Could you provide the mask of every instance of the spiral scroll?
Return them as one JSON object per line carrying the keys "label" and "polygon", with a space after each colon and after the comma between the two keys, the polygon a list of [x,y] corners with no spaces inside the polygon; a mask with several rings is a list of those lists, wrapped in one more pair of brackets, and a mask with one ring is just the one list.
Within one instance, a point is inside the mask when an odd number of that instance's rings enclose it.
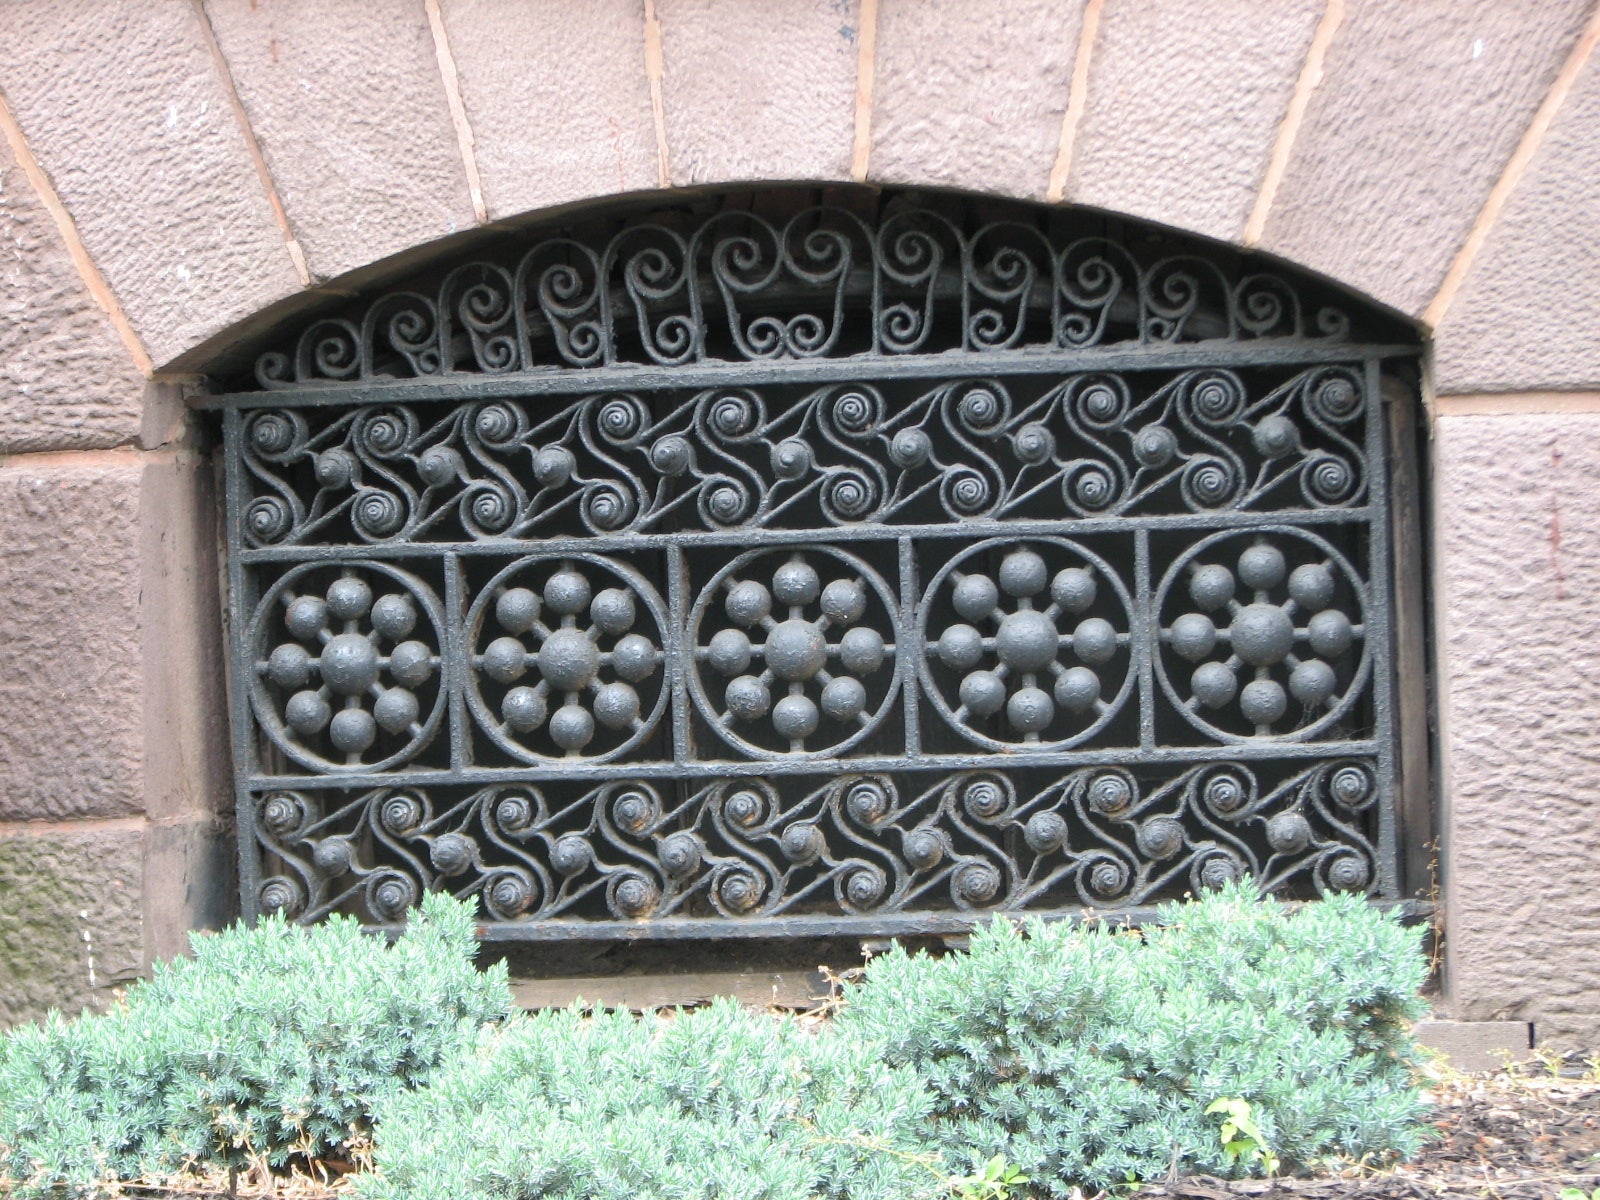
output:
{"label": "spiral scroll", "polygon": [[1058,324],[1053,308],[1041,309],[1035,289],[1053,294],[1055,261],[1050,245],[1039,231],[1017,223],[1001,222],[982,227],[969,241],[966,273],[968,285],[964,315],[968,348],[979,350],[1011,349],[1028,341],[1049,340],[1036,333],[1029,338],[1029,317],[1034,313],[1053,330]]}
{"label": "spiral scroll", "polygon": [[571,367],[593,367],[607,361],[609,342],[606,298],[602,288],[602,262],[596,251],[571,239],[560,238],[542,243],[524,256],[516,268],[515,295],[519,298],[520,336],[531,352],[542,341],[532,319],[535,313],[548,330],[557,361]]}
{"label": "spiral scroll", "polygon": [[455,333],[464,333],[470,350],[470,361],[476,373],[501,374],[525,368],[524,346],[518,334],[516,289],[511,273],[503,268],[475,262],[458,268],[447,276],[440,289],[441,339],[446,371],[460,369]]}
{"label": "spiral scroll", "polygon": [[640,226],[623,233],[607,247],[601,268],[608,285],[615,278],[631,306],[634,319],[633,328],[645,360],[664,365],[681,365],[703,354],[705,331],[702,304],[689,245],[679,234],[660,226]]}

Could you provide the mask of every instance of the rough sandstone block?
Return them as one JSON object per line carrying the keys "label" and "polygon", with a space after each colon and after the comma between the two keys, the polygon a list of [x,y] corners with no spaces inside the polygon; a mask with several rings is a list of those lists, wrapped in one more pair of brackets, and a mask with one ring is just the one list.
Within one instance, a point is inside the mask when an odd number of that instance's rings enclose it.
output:
{"label": "rough sandstone block", "polygon": [[754,1008],[812,1009],[826,1001],[831,988],[817,969],[721,969],[698,971],[672,971],[511,979],[513,1002],[529,1011],[568,1007],[576,1001],[608,1008],[626,1008],[636,1011],[705,1004],[719,997],[730,997]]}
{"label": "rough sandstone block", "polygon": [[194,6],[169,0],[122,0],[92,4],[34,4],[20,0],[0,0],[0,84],[31,147],[73,217],[86,246],[158,365],[300,286],[210,53]]}
{"label": "rough sandstone block", "polygon": [[311,0],[209,0],[206,8],[233,79],[312,274],[327,278],[475,225],[467,181],[422,0],[365,0],[361,3],[329,4]]}
{"label": "rough sandstone block", "polygon": [[1264,5],[1252,0],[1112,0],[1104,9],[1092,58],[1086,108],[1077,132],[1068,199],[1149,219],[1220,239],[1238,241],[1252,210],[1283,118],[1324,6],[1323,0],[1302,0]]}
{"label": "rough sandstone block", "polygon": [[142,378],[104,313],[87,292],[56,227],[4,141],[0,139],[0,453],[107,447],[132,440],[139,433]]}
{"label": "rough sandstone block", "polygon": [[230,746],[218,551],[220,503],[210,465],[185,454],[147,457],[141,480],[138,558],[141,574],[138,639],[143,681],[144,805],[147,816],[155,823],[182,821],[198,816],[232,811]]}
{"label": "rough sandstone block", "polygon": [[848,178],[852,149],[857,66],[858,0],[657,0],[664,57],[663,97],[672,183],[676,185],[737,180]]}
{"label": "rough sandstone block", "polygon": [[976,6],[963,0],[880,0],[870,177],[877,182],[952,186],[1034,199],[1043,198],[1057,154],[1082,20],[1082,0],[999,0]]}
{"label": "rough sandstone block", "polygon": [[143,969],[141,883],[144,834],[137,829],[98,829],[41,834],[0,828],[0,1029],[42,1017],[51,1007],[73,1016],[85,1006],[100,1009],[111,1000],[115,988],[136,976]]}
{"label": "rough sandstone block", "polygon": [[1435,379],[1441,393],[1600,387],[1600,205],[1595,202],[1596,181],[1600,179],[1600,56],[1592,56],[1550,129],[1528,171],[1498,219],[1436,334]]}
{"label": "rough sandstone block", "polygon": [[657,187],[659,170],[649,87],[644,64],[643,0],[591,0],[577,5],[566,0],[443,0],[441,8],[475,145],[488,213],[496,219],[589,197]]}
{"label": "rough sandstone block", "polygon": [[1347,15],[1328,51],[1324,80],[1313,95],[1263,236],[1262,247],[1327,274],[1413,316],[1427,306],[1593,7],[1585,0],[1549,0],[1536,4],[1508,4],[1495,0],[1350,0]]}
{"label": "rough sandstone block", "polygon": [[1493,1071],[1504,1066],[1507,1060],[1518,1061],[1527,1058],[1531,1044],[1529,1023],[1516,1021],[1459,1021],[1444,1019],[1418,1021],[1411,1032],[1421,1044],[1444,1055],[1451,1066],[1460,1071],[1473,1072]]}
{"label": "rough sandstone block", "polygon": [[7,631],[0,641],[0,820],[57,820],[128,815],[142,811],[144,724],[139,615],[141,572],[139,537],[140,463],[130,455],[126,462],[86,467],[0,467],[0,627]]}
{"label": "rough sandstone block", "polygon": [[1600,908],[1593,901],[1600,879],[1594,847],[1600,835],[1600,657],[1596,649],[1594,600],[1600,585],[1600,414],[1445,416],[1437,422],[1438,595],[1441,608],[1441,714],[1445,756],[1447,988],[1452,1014],[1460,1019],[1533,1021],[1540,1042],[1600,1046]]}

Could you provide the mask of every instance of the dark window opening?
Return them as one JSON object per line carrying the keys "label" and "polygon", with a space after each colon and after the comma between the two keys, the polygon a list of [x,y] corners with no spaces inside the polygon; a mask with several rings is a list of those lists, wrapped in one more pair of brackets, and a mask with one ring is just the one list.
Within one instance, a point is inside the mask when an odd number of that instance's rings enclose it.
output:
{"label": "dark window opening", "polygon": [[480,897],[489,937],[510,939],[957,934],[992,912],[1139,914],[1153,903],[1244,876],[1286,897],[1350,890],[1399,901],[1421,780],[1403,777],[1423,716],[1400,686],[1396,561],[1415,549],[1394,490],[1408,477],[1385,399],[1414,376],[1415,333],[1311,277],[1137,224],[1070,209],[841,190],[825,205],[796,189],[630,214],[606,213],[528,232],[303,324],[256,356],[253,380],[220,378],[226,464],[243,906],[312,920],[337,910],[390,926],[429,888]]}

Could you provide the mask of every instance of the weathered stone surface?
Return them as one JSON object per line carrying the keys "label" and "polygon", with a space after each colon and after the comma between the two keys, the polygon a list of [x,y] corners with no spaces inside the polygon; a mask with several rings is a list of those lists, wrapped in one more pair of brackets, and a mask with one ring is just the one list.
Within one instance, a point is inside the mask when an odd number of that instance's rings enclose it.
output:
{"label": "weathered stone surface", "polygon": [[1266,226],[1262,247],[1315,268],[1414,316],[1427,306],[1593,7],[1585,0],[1551,0],[1538,4],[1507,4],[1494,0],[1351,0],[1346,18],[1328,51],[1323,84],[1314,93]]}
{"label": "weathered stone surface", "polygon": [[172,825],[152,824],[146,827],[143,881],[144,951],[147,962],[169,959],[188,952],[191,931],[220,928],[238,916],[237,851],[231,829],[218,820],[201,819]]}
{"label": "weathered stone surface", "polygon": [[1600,908],[1592,900],[1600,879],[1594,848],[1600,836],[1600,654],[1596,644],[1594,602],[1600,583],[1600,414],[1444,416],[1437,423],[1438,545],[1442,675],[1440,685],[1445,761],[1445,871],[1447,990],[1453,1016],[1465,1020],[1532,1020],[1539,1039],[1600,1046]]}
{"label": "weathered stone surface", "polygon": [[1492,1071],[1503,1067],[1508,1055],[1514,1060],[1525,1059],[1530,1048],[1530,1025],[1525,1021],[1459,1021],[1444,1019],[1418,1021],[1412,1029],[1413,1036],[1423,1045],[1444,1055],[1451,1066],[1458,1070],[1470,1072]]}
{"label": "weathered stone surface", "polygon": [[139,538],[140,464],[134,456],[113,455],[110,462],[80,467],[0,467],[0,685],[0,820],[105,817],[136,813],[142,809],[144,731],[139,618],[141,571]]}
{"label": "weathered stone surface", "polygon": [[424,7],[420,0],[367,0],[359,4],[328,4],[310,0],[209,0],[207,10],[239,95],[313,275],[326,278],[475,225],[465,172]]}
{"label": "weathered stone surface", "polygon": [[1600,179],[1600,56],[1593,56],[1557,116],[1528,171],[1498,219],[1436,334],[1435,379],[1442,393],[1600,386],[1600,205],[1595,202],[1596,181]]}
{"label": "weathered stone surface", "polygon": [[160,0],[114,0],[93,4],[37,4],[19,0],[0,0],[0,84],[33,150],[72,215],[85,244],[158,365],[233,322],[298,288],[299,283],[191,4]]}
{"label": "weathered stone surface", "polygon": [[37,833],[0,827],[0,1029],[41,1017],[52,1007],[72,1016],[85,1006],[103,1008],[112,998],[113,989],[138,975],[143,965],[141,898],[143,835],[137,827]]}
{"label": "weathered stone surface", "polygon": [[591,0],[577,5],[565,0],[444,0],[441,7],[458,74],[463,103],[474,134],[477,160],[489,214],[493,219],[588,197],[658,186],[659,172],[649,86],[644,67],[643,0]]}
{"label": "weathered stone surface", "polygon": [[1143,0],[1137,3],[1110,3],[1105,7],[1093,53],[1086,107],[1077,133],[1068,199],[1143,217],[1225,240],[1238,240],[1252,210],[1282,121],[1324,6],[1322,0],[1302,0],[1264,5],[1248,0]]}
{"label": "weathered stone surface", "polygon": [[947,185],[1029,198],[1043,198],[1058,150],[1082,18],[1082,0],[998,0],[978,6],[958,0],[880,0],[870,177],[877,182]]}
{"label": "weathered stone surface", "polygon": [[139,433],[142,378],[104,313],[87,292],[55,225],[4,142],[0,139],[0,454],[28,451],[106,447],[132,440]]}
{"label": "weathered stone surface", "polygon": [[812,1009],[826,1000],[831,991],[820,970],[803,968],[787,970],[735,969],[530,978],[513,978],[510,986],[516,1006],[533,1011],[567,1007],[578,1001],[607,1008],[624,1008],[640,1011],[706,1004],[719,997],[729,997],[754,1008]]}
{"label": "weathered stone surface", "polygon": [[663,96],[671,177],[674,185],[747,179],[847,179],[853,138],[859,0],[656,0],[662,30],[664,67]]}

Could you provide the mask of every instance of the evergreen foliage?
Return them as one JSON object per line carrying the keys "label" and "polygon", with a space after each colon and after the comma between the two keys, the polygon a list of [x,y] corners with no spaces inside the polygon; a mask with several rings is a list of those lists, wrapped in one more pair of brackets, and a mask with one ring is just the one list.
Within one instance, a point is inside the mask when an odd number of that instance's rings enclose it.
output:
{"label": "evergreen foliage", "polygon": [[999,920],[975,934],[970,952],[937,959],[896,950],[873,962],[864,983],[850,988],[837,1033],[878,1045],[888,1064],[913,1066],[935,1094],[933,1132],[955,1166],[976,1170],[995,1153],[1031,1178],[1030,1192],[1066,1198],[1073,1184],[1102,1187],[1182,1170],[1239,1175],[1256,1164],[1225,1154],[1210,1104],[1225,1097],[1247,1100],[1267,1146],[1289,1167],[1304,1167],[1331,1153],[1412,1155],[1419,1146],[1421,1103],[1411,1072],[1413,1050],[1405,1024],[1420,1013],[1418,992],[1425,975],[1420,935],[1356,896],[1338,896],[1294,910],[1234,887],[1163,911],[1161,924],[1140,934],[1032,921],[1023,933]]}
{"label": "evergreen foliage", "polygon": [[[88,1195],[101,1183],[266,1158],[271,1164],[337,1155],[372,1136],[377,1172],[357,1179],[360,1200],[918,1200],[980,1193],[1002,1177],[1010,1194],[1065,1199],[1076,1184],[1093,1189],[1197,1169],[1224,1175],[1313,1166],[1326,1154],[1413,1154],[1421,1115],[1407,1028],[1425,972],[1418,932],[1350,896],[1289,909],[1239,886],[1166,909],[1143,933],[1033,921],[1022,929],[999,919],[975,933],[970,951],[937,958],[891,951],[846,990],[841,1014],[815,1031],[723,1001],[699,1012],[647,1017],[576,1009],[512,1018],[504,968],[475,971],[472,908],[435,895],[393,946],[344,920],[304,929],[276,920],[195,939],[196,957],[163,966],[107,1016],[49,1020],[0,1037],[0,1187],[19,1196]],[[1238,1114],[1231,1145],[1221,1136],[1228,1114]]]}
{"label": "evergreen foliage", "polygon": [[430,896],[394,945],[362,933],[356,920],[338,917],[307,929],[273,918],[192,939],[194,957],[158,966],[152,979],[130,986],[125,1002],[106,1014],[65,1021],[58,1014],[0,1037],[0,1192],[7,1175],[17,1195],[91,1193],[99,1180],[174,1173],[190,1165],[234,1165],[257,1153],[279,1167],[296,1155],[322,1157],[369,1131],[371,1106],[385,1095],[417,1085],[439,1062],[461,1056],[483,1022],[502,1017],[512,1005],[503,965],[484,974],[476,971],[473,909],[444,896]]}
{"label": "evergreen foliage", "polygon": [[563,1200],[806,1200],[813,1197],[847,1197],[851,1200],[908,1200],[940,1194],[945,1173],[925,1141],[932,1098],[911,1069],[885,1067],[874,1046],[855,1039],[804,1032],[793,1021],[750,1012],[729,1000],[666,1018],[573,1009],[519,1018],[486,1033],[474,1055],[441,1070],[426,1089],[387,1096],[378,1112],[377,1175],[363,1177],[361,1191],[370,1200],[488,1200],[493,1197]]}

